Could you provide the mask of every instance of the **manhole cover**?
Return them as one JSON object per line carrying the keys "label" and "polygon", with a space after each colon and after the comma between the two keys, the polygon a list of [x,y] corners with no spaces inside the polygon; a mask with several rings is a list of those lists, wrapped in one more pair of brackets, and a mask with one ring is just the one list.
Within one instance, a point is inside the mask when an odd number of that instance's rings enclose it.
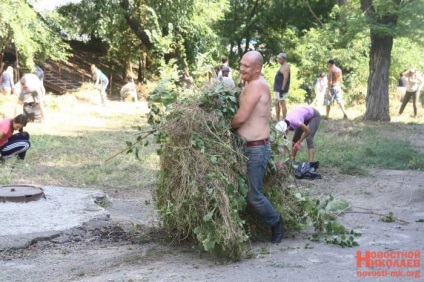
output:
{"label": "manhole cover", "polygon": [[45,198],[44,192],[42,188],[34,186],[28,185],[5,185],[0,187],[0,202],[26,202],[39,200],[41,198]]}

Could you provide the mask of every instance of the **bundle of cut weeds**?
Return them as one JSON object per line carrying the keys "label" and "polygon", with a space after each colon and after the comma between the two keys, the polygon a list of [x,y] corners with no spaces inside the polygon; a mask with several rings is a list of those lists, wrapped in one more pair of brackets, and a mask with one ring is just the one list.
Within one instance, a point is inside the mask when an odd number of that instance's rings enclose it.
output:
{"label": "bundle of cut weeds", "polygon": [[219,119],[214,113],[208,113],[194,104],[188,104],[175,106],[172,115],[167,117],[167,123],[162,127],[167,136],[168,141],[164,145],[160,161],[161,170],[155,195],[157,205],[161,212],[164,226],[168,234],[172,234],[180,240],[185,239],[197,241],[202,244],[205,250],[213,252],[234,258],[242,257],[244,250],[243,246],[248,238],[243,227],[243,222],[239,214],[246,206],[245,198],[247,191],[247,186],[244,180],[244,160],[240,152],[232,146],[233,136],[224,128]]}
{"label": "bundle of cut weeds", "polygon": [[[230,130],[230,120],[237,110],[237,92],[219,90],[209,91],[190,101],[173,101],[171,110],[165,113],[157,102],[163,102],[165,97],[176,96],[170,90],[163,90],[159,93],[152,93],[150,107],[155,110],[150,120],[158,129],[157,139],[161,145],[160,154],[160,171],[155,194],[155,202],[161,214],[164,228],[167,234],[177,240],[187,240],[201,244],[205,250],[229,258],[237,260],[246,257],[252,226],[255,232],[267,229],[260,218],[254,217],[255,213],[246,212],[247,205],[246,198],[248,187],[246,177],[246,160],[242,152],[243,140]],[[294,199],[293,194],[287,192],[285,177],[271,164],[266,184],[268,195],[279,210],[286,214],[294,214],[287,210],[287,203]]]}

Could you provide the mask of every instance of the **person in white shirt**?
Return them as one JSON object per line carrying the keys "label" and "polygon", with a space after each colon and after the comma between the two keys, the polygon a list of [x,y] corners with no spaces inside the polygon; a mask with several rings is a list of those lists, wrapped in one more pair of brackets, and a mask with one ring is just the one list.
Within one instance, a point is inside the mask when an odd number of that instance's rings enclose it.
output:
{"label": "person in white shirt", "polygon": [[33,115],[36,122],[43,122],[46,118],[46,111],[44,99],[45,97],[45,89],[42,83],[36,75],[31,73],[26,73],[28,74],[24,74],[20,80],[20,87],[15,87],[15,91],[18,96],[18,100],[15,109],[15,116],[22,111],[26,116]]}
{"label": "person in white shirt", "polygon": [[128,82],[122,87],[120,91],[120,95],[123,100],[129,101],[134,100],[135,103],[138,103],[138,99],[137,88],[136,84],[133,82]]}
{"label": "person in white shirt", "polygon": [[311,105],[315,105],[319,108],[323,106],[324,104],[324,98],[327,92],[328,81],[327,76],[325,72],[322,72],[318,78],[314,86],[315,94],[316,96],[314,100],[311,104]]}
{"label": "person in white shirt", "polygon": [[229,90],[235,88],[235,84],[234,80],[230,77],[229,78],[230,68],[227,66],[223,66],[221,70],[222,72],[222,76],[220,80],[220,83],[221,81],[224,87],[224,90]]}
{"label": "person in white shirt", "polygon": [[417,68],[413,67],[403,73],[406,78],[406,91],[399,111],[399,115],[403,113],[404,110],[406,105],[412,97],[413,104],[414,116],[417,117],[417,108],[418,100],[420,95],[419,95],[424,85],[424,81],[420,74],[418,74],[416,69]]}

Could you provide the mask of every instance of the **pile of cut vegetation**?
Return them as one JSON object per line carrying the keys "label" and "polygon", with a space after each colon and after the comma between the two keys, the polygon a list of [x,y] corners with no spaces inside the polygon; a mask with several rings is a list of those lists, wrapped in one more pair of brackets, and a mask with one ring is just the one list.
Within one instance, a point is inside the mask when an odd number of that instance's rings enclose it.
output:
{"label": "pile of cut vegetation", "polygon": [[[173,241],[188,241],[197,243],[206,250],[220,256],[236,260],[246,257],[248,253],[248,242],[263,235],[269,240],[269,227],[253,212],[249,210],[246,199],[248,188],[246,177],[246,159],[242,152],[244,140],[230,130],[230,121],[238,108],[238,91],[225,91],[219,87],[203,91],[199,94],[183,98],[171,81],[164,81],[149,95],[149,122],[154,128],[156,140],[160,145],[158,152],[160,156],[160,170],[154,195],[155,203],[160,213],[164,230]],[[309,214],[316,214],[319,201],[304,196],[291,188],[292,179],[276,168],[272,161],[268,168],[265,185],[265,194],[283,216],[286,230],[298,229],[308,225],[317,225],[317,221],[310,218]],[[271,137],[277,145],[276,135],[274,131]]]}

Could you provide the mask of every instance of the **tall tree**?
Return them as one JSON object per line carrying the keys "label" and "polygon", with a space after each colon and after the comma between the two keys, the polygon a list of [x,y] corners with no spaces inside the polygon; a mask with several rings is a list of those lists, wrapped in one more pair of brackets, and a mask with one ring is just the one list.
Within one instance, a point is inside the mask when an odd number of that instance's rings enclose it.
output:
{"label": "tall tree", "polygon": [[286,51],[294,47],[285,35],[294,31],[296,32],[295,37],[302,36],[303,31],[317,25],[320,25],[327,20],[332,7],[334,6],[335,2],[331,0],[305,0],[301,1],[289,0],[229,0],[230,8],[217,26],[218,31],[223,46],[230,47],[226,51],[230,53],[230,61],[238,60],[248,49],[253,48],[259,50],[268,58],[272,55],[278,54],[283,48]]}
{"label": "tall tree", "polygon": [[[398,20],[398,16],[395,10],[390,9],[388,10],[393,12],[378,13],[373,0],[361,0],[361,8],[367,17],[373,24],[370,29],[370,38],[371,40],[369,64],[369,74],[366,101],[366,107],[365,120],[373,120],[390,121],[389,102],[389,74],[391,62],[391,52],[393,45],[393,33],[389,32],[382,32],[377,29],[376,26],[380,27],[384,26],[390,29],[391,27],[396,26]],[[401,0],[392,0],[389,4],[394,7],[400,5]]]}
{"label": "tall tree", "polygon": [[226,7],[227,0],[164,0],[160,1],[150,0],[137,0],[133,1],[125,0],[110,1],[104,0],[83,0],[77,4],[72,4],[62,7],[59,11],[68,21],[67,25],[69,29],[81,34],[89,35],[93,38],[99,38],[108,45],[108,56],[114,56],[114,60],[123,61],[130,59],[137,62],[150,61],[150,71],[156,75],[163,66],[163,62],[177,65],[180,72],[188,68],[192,68],[200,61],[205,61],[198,58],[200,54],[209,53],[216,49],[217,41],[217,36],[211,28],[213,22],[221,18]]}
{"label": "tall tree", "polygon": [[410,1],[398,0],[360,0],[361,8],[365,15],[370,27],[370,35],[371,43],[370,50],[368,87],[367,91],[365,120],[390,121],[389,102],[389,78],[391,62],[391,53],[395,36],[417,36],[421,32],[421,28],[410,30],[410,27],[406,29],[399,28],[399,20],[406,22],[413,22],[412,25],[419,24],[423,24],[423,0]]}

